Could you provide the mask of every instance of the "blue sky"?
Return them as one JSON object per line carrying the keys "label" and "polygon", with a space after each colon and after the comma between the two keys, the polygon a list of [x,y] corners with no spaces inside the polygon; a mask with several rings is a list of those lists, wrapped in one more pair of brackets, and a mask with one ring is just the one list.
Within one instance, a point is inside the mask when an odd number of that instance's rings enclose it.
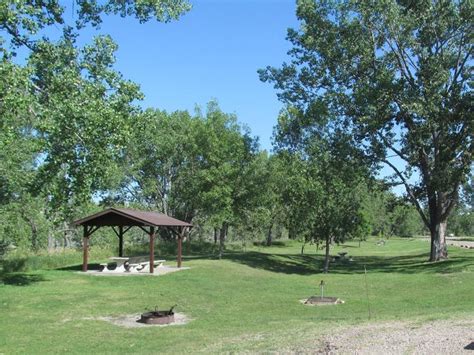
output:
{"label": "blue sky", "polygon": [[271,138],[281,104],[276,97],[276,92],[271,85],[260,82],[257,70],[268,65],[279,66],[287,59],[286,52],[291,48],[286,39],[287,28],[298,26],[295,13],[295,0],[194,0],[193,9],[178,21],[166,24],[154,22],[139,24],[135,19],[123,19],[119,17],[107,17],[98,33],[110,34],[119,46],[116,67],[126,78],[138,83],[146,97],[141,104],[144,108],[153,107],[170,111],[186,109],[193,113],[195,105],[205,106],[210,99],[216,99],[223,111],[236,114],[240,122],[249,126],[253,134],[260,137],[261,148],[271,149]]}

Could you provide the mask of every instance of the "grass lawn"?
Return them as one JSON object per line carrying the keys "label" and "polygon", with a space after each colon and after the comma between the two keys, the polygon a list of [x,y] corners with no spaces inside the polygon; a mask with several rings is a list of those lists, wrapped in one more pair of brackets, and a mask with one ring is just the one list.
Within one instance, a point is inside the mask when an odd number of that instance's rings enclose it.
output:
{"label": "grass lawn", "polygon": [[[338,326],[395,320],[423,321],[448,318],[463,319],[474,317],[474,254],[472,250],[450,247],[448,260],[435,264],[426,263],[429,245],[426,241],[407,239],[391,239],[383,246],[377,246],[374,240],[364,241],[359,249],[357,242],[334,248],[331,253],[346,250],[355,261],[332,264],[329,275],[321,274],[322,253],[315,254],[315,247],[306,247],[306,255],[300,255],[300,245],[295,243],[268,248],[254,247],[244,252],[228,252],[222,261],[203,256],[188,257],[184,263],[192,269],[156,277],[98,277],[82,275],[74,270],[48,270],[26,273],[3,274],[0,292],[0,353],[124,353],[252,351],[290,349]],[[194,320],[182,326],[135,328],[123,328],[103,321],[87,319],[96,317],[140,313],[157,305],[161,308],[167,308],[178,303],[176,311],[184,313]],[[347,302],[341,305],[322,307],[310,307],[300,304],[299,300],[318,293],[321,279],[326,283],[326,295],[339,297]],[[369,322],[364,273],[366,264],[371,317]],[[67,321],[74,316],[75,321]]]}

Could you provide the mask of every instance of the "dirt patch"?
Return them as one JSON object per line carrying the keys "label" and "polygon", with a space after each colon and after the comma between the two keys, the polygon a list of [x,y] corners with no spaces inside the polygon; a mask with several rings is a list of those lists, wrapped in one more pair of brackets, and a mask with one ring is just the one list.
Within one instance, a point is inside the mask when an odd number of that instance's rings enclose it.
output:
{"label": "dirt patch", "polygon": [[[108,322],[115,325],[127,328],[159,327],[163,327],[179,325],[184,325],[190,322],[192,319],[182,313],[174,313],[174,317],[175,321],[173,323],[165,324],[145,324],[136,321],[141,318],[141,314],[135,314],[118,316],[96,317],[90,317],[80,318],[80,320],[98,320]],[[65,322],[74,321],[71,319],[66,319],[62,321]]]}
{"label": "dirt patch", "polygon": [[344,301],[336,297],[324,297],[322,298],[318,296],[312,296],[307,299],[300,300],[300,302],[306,305],[311,306],[317,306],[334,305],[346,303]]}
{"label": "dirt patch", "polygon": [[474,341],[474,320],[430,321],[424,324],[403,322],[377,323],[359,326],[334,328],[330,335],[326,335],[318,339],[318,343],[313,349],[301,349],[297,351],[325,354],[451,354],[469,353],[473,354],[469,347]]}

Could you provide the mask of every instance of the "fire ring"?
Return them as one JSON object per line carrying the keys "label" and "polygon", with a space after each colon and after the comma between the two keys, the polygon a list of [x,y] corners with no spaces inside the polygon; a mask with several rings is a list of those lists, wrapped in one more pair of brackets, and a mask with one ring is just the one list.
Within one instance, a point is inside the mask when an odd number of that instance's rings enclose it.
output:
{"label": "fire ring", "polygon": [[140,318],[139,322],[147,324],[162,324],[160,325],[173,323],[175,321],[173,312],[169,313],[169,311],[150,311],[152,312],[148,312],[141,314],[141,318]]}

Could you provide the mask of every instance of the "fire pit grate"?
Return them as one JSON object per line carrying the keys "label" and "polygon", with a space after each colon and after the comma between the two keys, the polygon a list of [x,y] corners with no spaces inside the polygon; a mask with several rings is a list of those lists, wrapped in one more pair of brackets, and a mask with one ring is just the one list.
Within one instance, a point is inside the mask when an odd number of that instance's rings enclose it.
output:
{"label": "fire pit grate", "polygon": [[140,318],[137,322],[148,324],[160,324],[162,325],[167,324],[174,323],[175,319],[173,309],[177,306],[175,305],[168,310],[158,310],[156,306],[155,309],[156,310],[142,313]]}

